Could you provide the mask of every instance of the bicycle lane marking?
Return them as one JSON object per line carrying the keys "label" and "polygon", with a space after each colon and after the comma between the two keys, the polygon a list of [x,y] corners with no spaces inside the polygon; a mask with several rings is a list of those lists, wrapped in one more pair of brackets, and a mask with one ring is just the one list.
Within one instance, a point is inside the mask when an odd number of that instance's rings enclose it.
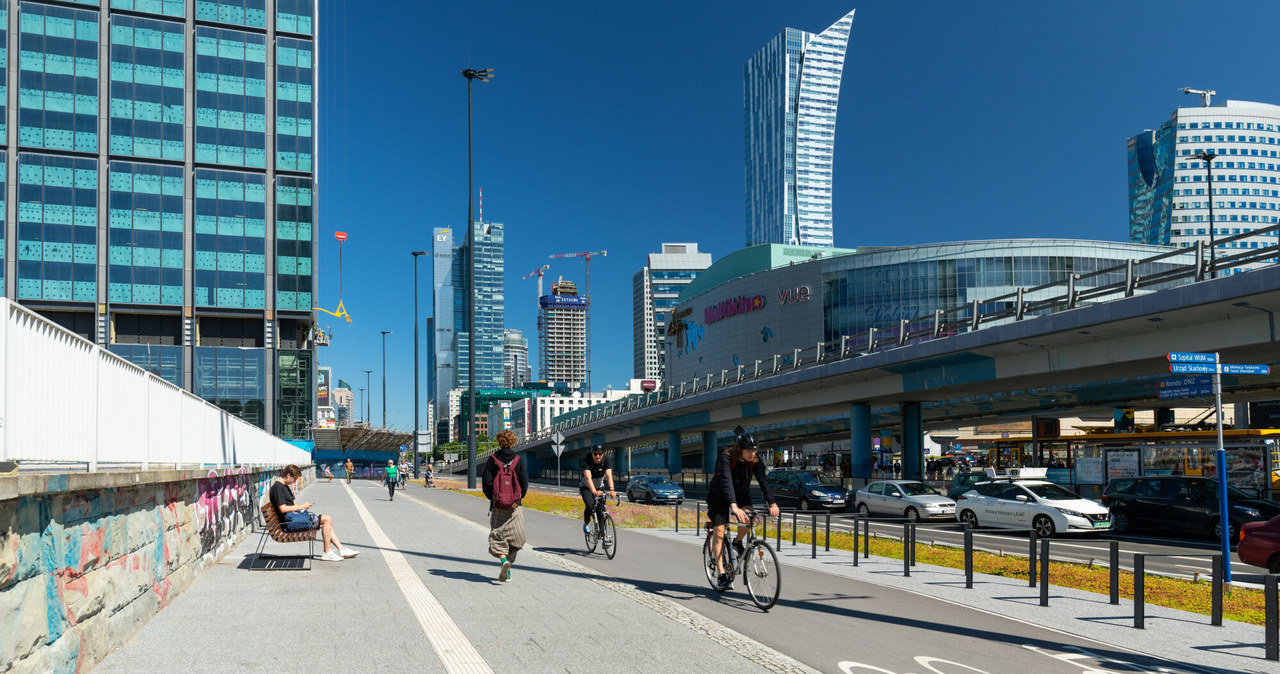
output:
{"label": "bicycle lane marking", "polygon": [[[520,551],[531,553],[550,563],[587,578],[658,613],[664,617],[706,637],[742,657],[773,672],[820,674],[818,670],[730,628],[682,606],[669,599],[646,592],[627,584],[613,580],[609,576],[560,556],[538,550],[535,546],[527,545]],[[407,494],[415,503],[477,530],[487,532],[487,527]]]}
{"label": "bicycle lane marking", "polygon": [[414,614],[422,630],[448,672],[460,674],[489,674],[493,671],[408,563],[403,554],[398,550],[349,485],[343,484],[345,489],[351,497],[359,514],[375,545],[379,547],[392,575]]}

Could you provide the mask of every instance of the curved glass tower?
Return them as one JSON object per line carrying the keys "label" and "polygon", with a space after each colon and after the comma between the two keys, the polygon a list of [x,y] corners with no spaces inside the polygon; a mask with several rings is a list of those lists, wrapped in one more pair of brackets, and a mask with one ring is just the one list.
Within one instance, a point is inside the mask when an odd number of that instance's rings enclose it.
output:
{"label": "curved glass tower", "polygon": [[833,247],[832,174],[837,105],[848,38],[854,14],[852,10],[818,35],[788,28],[771,40],[744,65],[745,176],[746,194],[746,245],[773,243]]}

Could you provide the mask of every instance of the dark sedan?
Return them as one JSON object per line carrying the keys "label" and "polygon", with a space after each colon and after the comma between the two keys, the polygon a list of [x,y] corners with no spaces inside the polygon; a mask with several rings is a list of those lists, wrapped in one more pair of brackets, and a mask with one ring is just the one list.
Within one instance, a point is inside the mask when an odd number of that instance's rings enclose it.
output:
{"label": "dark sedan", "polygon": [[769,473],[767,479],[770,488],[780,505],[792,505],[802,511],[818,508],[832,510],[846,510],[851,495],[838,482],[824,474],[812,471],[774,470]]}
{"label": "dark sedan", "polygon": [[682,503],[685,497],[683,489],[668,477],[660,475],[643,475],[634,477],[627,483],[626,494],[630,502],[642,501],[649,504],[664,503]]}
{"label": "dark sedan", "polygon": [[[1142,533],[1156,528],[1217,537],[1221,535],[1218,482],[1212,479],[1192,476],[1159,475],[1117,479],[1108,484],[1102,496],[1102,503],[1110,509],[1112,516],[1112,531]],[[1267,521],[1280,513],[1280,503],[1254,498],[1228,485],[1228,500],[1229,540],[1236,541],[1243,523]]]}

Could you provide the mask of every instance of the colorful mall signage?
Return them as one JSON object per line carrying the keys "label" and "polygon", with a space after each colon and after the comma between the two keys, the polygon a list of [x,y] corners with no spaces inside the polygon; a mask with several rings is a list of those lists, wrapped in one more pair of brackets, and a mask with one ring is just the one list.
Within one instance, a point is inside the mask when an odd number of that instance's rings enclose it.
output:
{"label": "colorful mall signage", "polygon": [[709,307],[704,310],[704,324],[710,324],[725,318],[740,314],[763,309],[765,305],[765,301],[763,295],[747,296],[743,295],[732,299],[725,300]]}

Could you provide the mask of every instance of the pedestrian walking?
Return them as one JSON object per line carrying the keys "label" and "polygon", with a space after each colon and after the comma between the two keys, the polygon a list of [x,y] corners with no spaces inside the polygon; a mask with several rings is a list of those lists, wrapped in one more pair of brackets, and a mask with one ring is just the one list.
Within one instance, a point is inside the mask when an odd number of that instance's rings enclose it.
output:
{"label": "pedestrian walking", "polygon": [[350,484],[354,468],[353,463],[349,457],[345,462],[344,468],[346,475],[346,483]]}
{"label": "pedestrian walking", "polygon": [[385,474],[384,481],[388,488],[390,500],[394,501],[394,492],[397,484],[399,472],[393,460],[388,460]]}
{"label": "pedestrian walking", "polygon": [[521,502],[528,489],[528,477],[526,467],[518,454],[512,449],[518,440],[511,430],[504,430],[497,435],[498,451],[491,455],[485,465],[482,477],[482,488],[485,495],[490,501],[490,531],[488,539],[489,553],[500,560],[500,568],[498,578],[499,582],[509,582],[511,578],[510,570],[518,552],[526,543],[525,527]]}

